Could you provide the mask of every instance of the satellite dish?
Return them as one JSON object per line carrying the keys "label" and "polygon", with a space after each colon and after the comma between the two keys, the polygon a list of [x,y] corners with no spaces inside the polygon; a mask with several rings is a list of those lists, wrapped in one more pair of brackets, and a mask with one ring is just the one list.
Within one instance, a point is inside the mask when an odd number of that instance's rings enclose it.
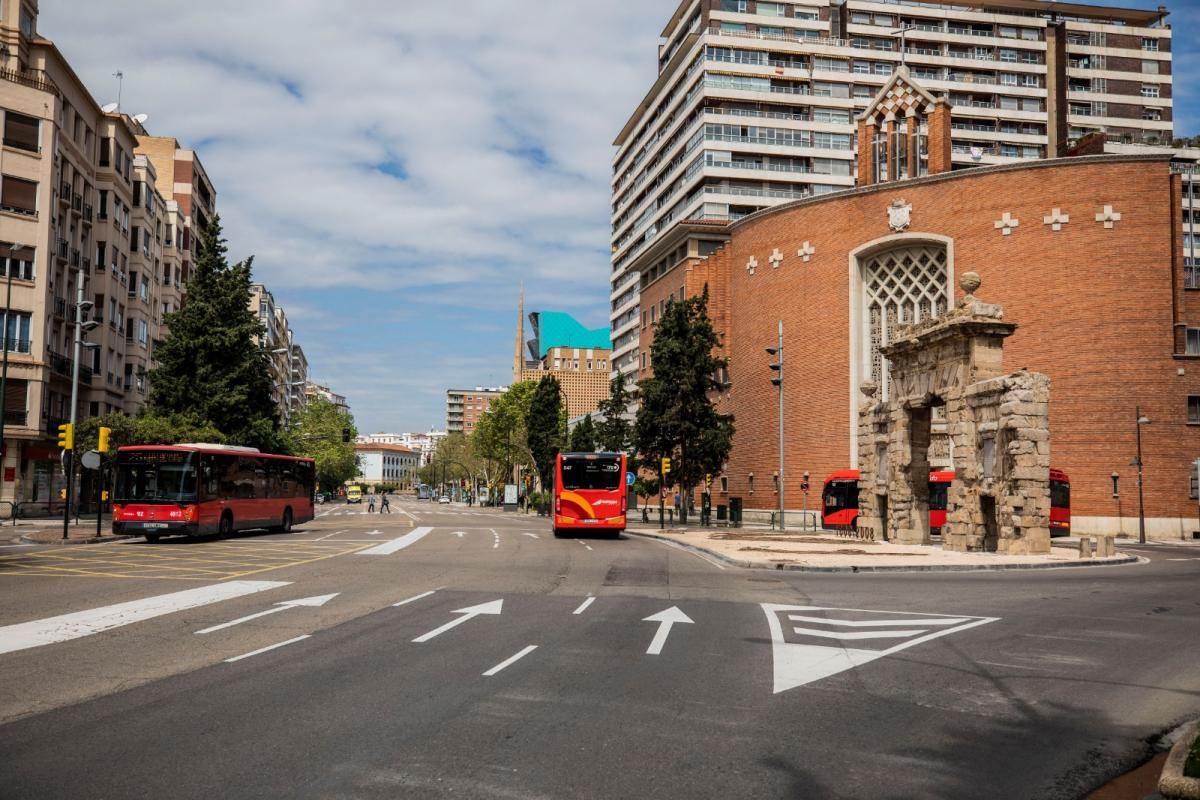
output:
{"label": "satellite dish", "polygon": [[118,103],[109,103],[101,108],[102,112],[106,113],[110,113],[114,111],[118,108]]}
{"label": "satellite dish", "polygon": [[142,113],[133,116],[133,120],[140,124],[144,124],[148,119],[148,114]]}
{"label": "satellite dish", "polygon": [[970,153],[973,160],[981,160],[983,155],[983,149],[979,147],[971,147]]}

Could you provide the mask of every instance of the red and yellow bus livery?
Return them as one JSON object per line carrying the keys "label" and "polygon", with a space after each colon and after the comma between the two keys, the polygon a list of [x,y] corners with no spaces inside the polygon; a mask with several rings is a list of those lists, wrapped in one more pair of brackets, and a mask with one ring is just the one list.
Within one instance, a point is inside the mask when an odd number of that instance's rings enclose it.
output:
{"label": "red and yellow bus livery", "polygon": [[555,536],[562,536],[569,530],[596,529],[608,531],[616,537],[626,528],[627,501],[625,484],[626,456],[622,453],[561,453],[556,457],[553,520],[552,526]]}
{"label": "red and yellow bus livery", "polygon": [[238,530],[264,528],[287,533],[294,524],[313,520],[315,475],[313,459],[260,453],[257,449],[205,444],[129,446],[118,449],[116,460],[116,477],[113,495],[113,533],[142,534],[148,542],[155,542],[163,535],[181,534],[195,536],[215,533],[227,536]]}

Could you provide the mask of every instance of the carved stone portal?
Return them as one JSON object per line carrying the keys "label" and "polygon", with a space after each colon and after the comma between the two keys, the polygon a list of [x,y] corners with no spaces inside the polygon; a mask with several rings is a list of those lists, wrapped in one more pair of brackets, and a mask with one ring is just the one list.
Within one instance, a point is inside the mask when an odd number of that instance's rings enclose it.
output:
{"label": "carved stone portal", "polygon": [[1025,371],[1003,374],[1003,342],[1018,326],[1003,320],[1003,307],[978,301],[973,294],[980,285],[979,275],[968,271],[959,282],[966,295],[957,307],[942,316],[898,329],[894,340],[882,349],[889,372],[889,396],[886,402],[876,402],[877,386],[864,383],[859,419],[859,531],[903,544],[929,544],[929,449],[934,408],[943,407],[955,476],[947,491],[946,521],[942,531],[943,546],[949,550],[1024,554],[1049,552],[1049,377]]}

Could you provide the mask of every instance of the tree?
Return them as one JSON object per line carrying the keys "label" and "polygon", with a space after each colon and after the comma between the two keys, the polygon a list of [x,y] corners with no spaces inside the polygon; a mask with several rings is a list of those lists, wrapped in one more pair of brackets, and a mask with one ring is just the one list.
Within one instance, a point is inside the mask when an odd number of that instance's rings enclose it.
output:
{"label": "tree", "polygon": [[530,404],[527,425],[527,441],[542,488],[548,488],[552,483],[555,459],[565,443],[562,420],[563,408],[560,382],[552,375],[546,375],[538,383]]}
{"label": "tree", "polygon": [[272,393],[268,354],[259,343],[264,333],[256,312],[249,308],[252,258],[230,266],[218,217],[200,232],[199,249],[188,285],[187,299],[181,310],[167,314],[164,321],[170,332],[156,349],[157,366],[148,374],[151,386],[149,408],[154,416],[184,415],[207,422],[226,435],[230,443],[277,451],[281,447],[278,416]]}
{"label": "tree", "polygon": [[588,414],[576,426],[571,432],[570,438],[569,449],[574,452],[592,452],[596,450],[596,430],[590,414]]}
{"label": "tree", "polygon": [[[323,491],[334,491],[358,475],[359,467],[354,445],[357,430],[352,415],[325,399],[312,398],[300,409],[293,413],[288,427],[282,436],[283,444],[293,454],[314,458],[317,483]],[[350,441],[343,441],[348,430]]]}
{"label": "tree", "polygon": [[531,400],[537,384],[532,381],[523,381],[512,385],[502,395],[491,402],[487,411],[480,417],[470,438],[473,451],[483,462],[483,469],[490,489],[498,491],[503,484],[511,479],[515,466],[531,466],[533,462],[527,443],[526,428]]}
{"label": "tree", "polygon": [[98,430],[101,426],[110,428],[110,454],[120,446],[148,444],[173,444],[199,442],[221,444],[226,442],[225,435],[210,424],[185,414],[166,415],[144,414],[134,417],[115,411],[101,417],[90,417],[83,420],[77,425],[75,439],[75,453],[81,453],[97,448]]}
{"label": "tree", "polygon": [[716,412],[710,394],[725,388],[720,379],[728,361],[713,354],[719,342],[707,313],[708,292],[706,286],[702,295],[681,301],[669,301],[660,319],[651,348],[654,376],[639,382],[642,398],[635,425],[639,455],[660,471],[661,458],[670,456],[672,464],[667,482],[679,484],[688,495],[708,473],[720,472],[731,448],[734,429],[733,416]]}
{"label": "tree", "polygon": [[597,410],[602,416],[602,420],[596,427],[596,440],[602,449],[612,452],[628,452],[631,435],[630,425],[625,416],[628,412],[630,401],[625,385],[624,373],[619,372],[610,382],[610,396],[600,404]]}

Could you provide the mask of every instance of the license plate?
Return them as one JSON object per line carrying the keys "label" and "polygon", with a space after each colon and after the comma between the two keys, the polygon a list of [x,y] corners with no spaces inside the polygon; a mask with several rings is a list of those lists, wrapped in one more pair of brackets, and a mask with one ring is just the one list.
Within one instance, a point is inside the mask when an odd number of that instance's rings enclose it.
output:
{"label": "license plate", "polygon": [[599,522],[601,520],[595,519],[585,519],[581,521],[585,523],[586,524],[595,524]]}
{"label": "license plate", "polygon": [[143,528],[167,528],[169,523],[160,522],[143,522]]}

